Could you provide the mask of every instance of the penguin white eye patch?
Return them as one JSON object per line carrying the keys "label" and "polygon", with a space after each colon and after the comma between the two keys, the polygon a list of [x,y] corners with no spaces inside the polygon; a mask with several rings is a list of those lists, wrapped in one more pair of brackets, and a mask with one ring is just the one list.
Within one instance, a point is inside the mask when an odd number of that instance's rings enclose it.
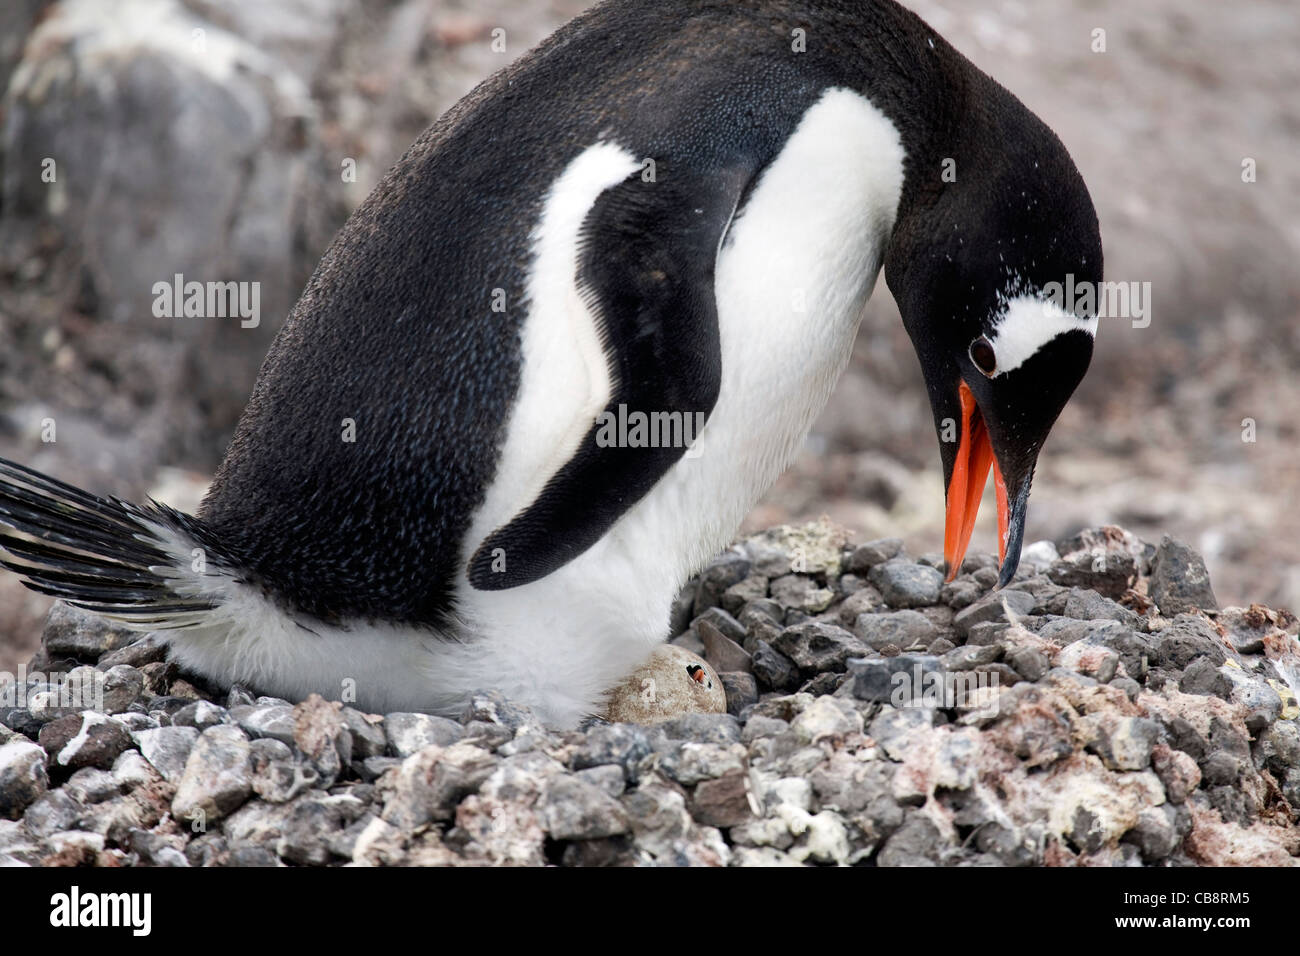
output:
{"label": "penguin white eye patch", "polygon": [[1082,318],[1049,299],[1026,295],[1009,299],[990,333],[975,340],[970,347],[970,360],[989,378],[1015,370],[1059,335],[1072,331],[1084,331],[1095,338],[1098,321],[1096,317]]}

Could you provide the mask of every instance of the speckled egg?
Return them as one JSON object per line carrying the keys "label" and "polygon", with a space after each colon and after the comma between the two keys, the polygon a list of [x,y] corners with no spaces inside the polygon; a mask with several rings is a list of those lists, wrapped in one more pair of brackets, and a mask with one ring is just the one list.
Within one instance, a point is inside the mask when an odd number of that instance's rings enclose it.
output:
{"label": "speckled egg", "polygon": [[609,721],[648,724],[660,723],[689,713],[725,713],[727,708],[725,692],[716,672],[700,657],[677,646],[666,644],[657,648],[645,662],[610,692],[605,716]]}

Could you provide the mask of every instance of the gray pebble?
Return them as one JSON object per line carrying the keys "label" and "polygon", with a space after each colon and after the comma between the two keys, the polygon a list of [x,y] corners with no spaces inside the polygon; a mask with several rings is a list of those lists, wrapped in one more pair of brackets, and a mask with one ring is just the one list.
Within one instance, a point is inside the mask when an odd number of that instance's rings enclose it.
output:
{"label": "gray pebble", "polygon": [[139,731],[133,734],[133,739],[146,760],[169,782],[179,783],[184,773],[189,756],[199,736],[199,731],[193,727],[169,726]]}
{"label": "gray pebble", "polygon": [[1211,586],[1209,574],[1202,558],[1187,545],[1169,536],[1165,536],[1157,549],[1152,565],[1149,593],[1163,615],[1169,617],[1196,609],[1217,609],[1218,604]]}
{"label": "gray pebble", "polygon": [[397,712],[386,715],[382,724],[389,748],[396,756],[404,758],[426,747],[433,745],[447,747],[465,736],[465,728],[459,723],[448,718],[426,714]]}
{"label": "gray pebble", "polygon": [[872,567],[868,576],[871,584],[877,588],[888,605],[895,608],[913,608],[937,603],[943,583],[943,575],[934,568],[895,558]]}

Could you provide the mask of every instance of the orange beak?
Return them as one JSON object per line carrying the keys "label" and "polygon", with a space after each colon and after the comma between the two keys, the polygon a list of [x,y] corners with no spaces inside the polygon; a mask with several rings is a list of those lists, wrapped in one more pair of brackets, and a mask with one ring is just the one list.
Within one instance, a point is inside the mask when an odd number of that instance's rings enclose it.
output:
{"label": "orange beak", "polygon": [[989,438],[987,429],[972,392],[963,380],[959,386],[962,422],[959,447],[947,491],[944,553],[948,568],[947,581],[953,580],[959,571],[971,537],[990,468],[994,473],[997,501],[999,532],[999,564],[1004,564],[1009,517],[1007,490]]}

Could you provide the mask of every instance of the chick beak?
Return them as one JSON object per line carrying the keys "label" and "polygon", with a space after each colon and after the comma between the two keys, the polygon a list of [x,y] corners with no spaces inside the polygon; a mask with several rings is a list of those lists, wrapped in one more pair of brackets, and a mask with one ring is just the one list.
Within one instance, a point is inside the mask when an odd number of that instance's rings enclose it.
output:
{"label": "chick beak", "polygon": [[[961,416],[960,442],[946,494],[946,512],[944,553],[948,568],[947,581],[953,580],[959,571],[971,537],[990,469],[994,472],[998,514],[999,562],[1003,572],[998,587],[1008,584],[1018,562],[1018,540],[1016,550],[1016,560],[1009,569],[1006,562],[1009,529],[1012,519],[1007,490],[982,414],[969,387],[962,381],[959,386]],[[1021,512],[1019,524],[1023,525],[1023,507],[1016,509]]]}

